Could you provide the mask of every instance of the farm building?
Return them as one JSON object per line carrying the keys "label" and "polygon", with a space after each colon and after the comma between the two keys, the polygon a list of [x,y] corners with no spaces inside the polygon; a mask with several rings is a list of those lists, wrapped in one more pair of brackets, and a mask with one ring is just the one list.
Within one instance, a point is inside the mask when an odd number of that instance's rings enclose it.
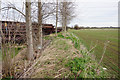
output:
{"label": "farm building", "polygon": [[[2,22],[2,29],[4,41],[11,41],[15,39],[15,41],[20,41],[26,38],[26,23],[24,22],[20,22],[6,21],[0,21],[1,24]],[[55,32],[54,26],[51,24],[42,24],[43,35],[47,35]],[[32,23],[33,29],[33,33],[36,34],[38,33],[38,24],[36,23]]]}
{"label": "farm building", "polygon": [[57,32],[61,32],[62,31],[62,27],[58,27],[57,30]]}

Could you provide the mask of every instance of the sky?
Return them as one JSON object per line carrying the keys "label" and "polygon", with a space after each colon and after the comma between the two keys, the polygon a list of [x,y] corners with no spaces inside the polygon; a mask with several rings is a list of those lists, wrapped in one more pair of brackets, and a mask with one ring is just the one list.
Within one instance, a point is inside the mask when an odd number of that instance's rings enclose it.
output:
{"label": "sky", "polygon": [[[111,27],[109,26],[117,27],[118,25],[118,1],[120,0],[70,0],[68,1],[73,1],[76,6],[74,11],[76,16],[70,23],[69,26],[74,26],[76,24],[80,26],[89,27]],[[51,23],[55,25],[55,19],[50,19],[46,20],[46,23]],[[20,4],[20,0],[9,0],[10,1],[19,2]],[[59,26],[61,26],[60,23]],[[6,1],[7,1],[7,0],[3,0]],[[17,6],[19,6],[18,4]]]}
{"label": "sky", "polygon": [[[108,27],[112,26],[114,27],[118,27],[118,4],[119,0],[71,0],[75,2],[76,7],[74,11],[76,16],[70,23],[69,26],[74,26],[76,24],[80,26],[89,27]],[[48,23],[50,23],[54,22],[54,20],[48,20]]]}
{"label": "sky", "polygon": [[77,16],[76,15],[76,19],[75,17],[70,25],[72,25],[77,24],[81,26],[85,26],[88,27],[86,26],[95,27],[103,27],[101,26],[105,27],[114,26],[118,26],[118,1],[120,0],[78,0],[77,4],[76,2],[77,7],[75,11]]}

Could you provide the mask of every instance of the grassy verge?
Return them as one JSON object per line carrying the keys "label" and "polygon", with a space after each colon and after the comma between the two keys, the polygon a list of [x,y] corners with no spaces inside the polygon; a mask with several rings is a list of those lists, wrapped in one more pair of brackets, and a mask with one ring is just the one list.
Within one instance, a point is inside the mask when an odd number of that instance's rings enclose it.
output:
{"label": "grassy verge", "polygon": [[[67,78],[68,75],[72,75],[70,69],[66,68],[65,65],[65,63],[66,65],[69,59],[73,59],[75,57],[79,57],[82,55],[78,54],[74,54],[76,53],[76,49],[74,48],[71,40],[66,39],[59,37],[52,36],[53,38],[53,39],[51,43],[42,53],[40,60],[40,62],[38,62],[35,68],[37,70],[35,70],[33,75],[32,73],[32,78],[65,78],[63,77]],[[46,38],[48,39],[48,35]]]}
{"label": "grassy verge", "polygon": [[[104,78],[108,77],[108,75],[106,71],[102,69],[104,68],[102,66],[98,66],[97,62],[91,58],[93,57],[89,56],[91,55],[89,54],[85,51],[80,49],[81,42],[77,37],[72,34],[66,34],[65,36],[61,34],[59,34],[58,37],[66,39],[68,39],[72,40],[72,44],[73,43],[75,48],[80,51],[78,52],[77,53],[77,54],[81,54],[84,56],[80,58],[77,57],[73,59],[70,59],[66,65],[68,68],[69,66],[69,68],[74,75],[71,75],[68,77],[73,78]],[[76,53],[72,53],[75,54],[76,54]]]}

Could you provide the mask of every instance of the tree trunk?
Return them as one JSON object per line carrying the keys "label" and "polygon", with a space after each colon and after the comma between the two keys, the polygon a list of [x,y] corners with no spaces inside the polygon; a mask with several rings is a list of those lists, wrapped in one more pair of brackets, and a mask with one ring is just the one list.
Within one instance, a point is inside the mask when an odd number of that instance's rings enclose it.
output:
{"label": "tree trunk", "polygon": [[39,29],[38,36],[38,41],[40,45],[40,46],[42,50],[42,13],[41,0],[38,0],[38,31]]}
{"label": "tree trunk", "polygon": [[64,32],[64,20],[63,22],[64,19],[62,14],[62,32]]}
{"label": "tree trunk", "polygon": [[64,2],[61,2],[60,11],[62,20],[61,18],[62,29],[64,29],[62,31],[66,33],[67,29],[67,26],[72,18],[74,17],[73,12],[73,8],[75,8],[71,6],[73,5],[74,6],[72,2],[68,2],[67,0],[64,0]]}
{"label": "tree trunk", "polygon": [[65,21],[64,19],[65,24],[64,25],[64,30],[66,34],[66,30],[67,22],[67,16],[66,12],[67,8],[66,10],[67,3],[66,5],[67,2],[64,2],[64,8],[65,12],[64,13],[65,17],[64,15],[65,19],[64,17]]}
{"label": "tree trunk", "polygon": [[[2,55],[2,20],[0,15],[0,21],[1,21],[0,24],[0,55]],[[0,63],[0,75],[1,77],[0,78],[2,78],[2,73],[1,75],[2,69],[2,62],[3,60],[1,60]],[[0,13],[1,15],[1,0],[0,1]],[[2,57],[0,58],[2,59]]]}
{"label": "tree trunk", "polygon": [[[2,45],[2,22],[0,22],[0,49],[3,47],[1,47]],[[0,50],[0,51],[1,51],[2,50]]]}
{"label": "tree trunk", "polygon": [[65,29],[66,25],[66,2],[63,2],[63,21],[62,19],[63,23],[63,31],[66,32],[66,27]]}
{"label": "tree trunk", "polygon": [[64,24],[65,28],[64,26],[65,30],[64,28],[65,32],[66,33],[67,21],[67,16],[65,14],[65,26]]}
{"label": "tree trunk", "polygon": [[32,27],[31,14],[31,4],[30,0],[26,0],[26,26],[27,30],[26,28],[27,33],[26,31],[27,43],[27,50],[28,48],[27,53],[27,58],[28,60],[32,60],[33,58],[33,52],[34,54],[33,47],[33,40],[32,31]]}
{"label": "tree trunk", "polygon": [[58,17],[58,0],[57,0],[56,9],[56,37],[57,35],[57,29]]}
{"label": "tree trunk", "polygon": [[[3,48],[1,47],[2,45],[2,34],[1,36],[2,32],[2,20],[0,19],[1,20],[0,25],[0,48]],[[1,13],[1,0],[0,1],[0,15]],[[1,18],[1,17],[0,16],[0,18]],[[0,51],[1,51],[1,50],[0,49]]]}
{"label": "tree trunk", "polygon": [[65,23],[64,18],[65,14],[64,3],[63,1],[62,6],[62,29],[63,33],[65,30],[64,26],[65,28]]}

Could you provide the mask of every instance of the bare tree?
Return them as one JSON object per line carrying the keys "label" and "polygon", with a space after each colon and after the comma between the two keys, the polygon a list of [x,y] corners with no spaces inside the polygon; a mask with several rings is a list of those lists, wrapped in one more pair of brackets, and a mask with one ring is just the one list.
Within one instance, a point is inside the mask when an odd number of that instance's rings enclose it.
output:
{"label": "bare tree", "polygon": [[[27,49],[28,52],[27,53],[27,58],[28,60],[32,60],[33,58],[33,52],[34,54],[33,45],[33,40],[32,31],[32,27],[31,14],[31,4],[30,0],[26,0],[26,30],[27,44],[28,51]],[[29,2],[28,3],[28,1],[29,1]]]}
{"label": "bare tree", "polygon": [[[1,51],[2,45],[2,35],[1,37],[2,29],[2,23],[0,21],[0,54],[1,56],[2,54],[2,49]],[[1,58],[3,57],[0,56],[0,79],[2,78],[1,75],[2,77],[1,71],[2,73],[2,63]],[[1,9],[1,0],[0,1],[0,9]],[[0,14],[1,14],[1,10],[0,10]],[[0,16],[0,18],[1,18],[1,17]]]}
{"label": "bare tree", "polygon": [[55,1],[57,1],[56,8],[56,37],[57,35],[57,30],[58,18],[58,0]]}
{"label": "bare tree", "polygon": [[60,8],[61,22],[63,31],[67,32],[66,31],[66,28],[67,26],[73,18],[74,16],[75,18],[74,11],[74,6],[73,2],[69,2],[65,1],[63,2],[60,3]]}
{"label": "bare tree", "polygon": [[[57,12],[55,12],[56,6],[55,8],[55,3],[47,3],[41,2],[41,11],[42,15],[41,13],[42,17],[42,22],[49,18],[49,17],[55,15],[53,14]],[[38,15],[37,17],[38,13],[38,3],[36,2],[33,4],[32,2],[32,19],[36,21],[38,20]],[[42,0],[38,1],[40,2]]]}
{"label": "bare tree", "polygon": [[[1,33],[2,31],[2,26],[1,28],[2,24],[0,21],[0,47],[1,49],[2,39]],[[1,0],[0,1],[0,14],[1,16]],[[0,17],[0,18],[1,18],[2,17]],[[0,51],[1,51],[1,50],[0,49]]]}
{"label": "bare tree", "polygon": [[38,31],[39,38],[38,36],[38,41],[40,44],[41,49],[42,47],[42,9],[41,0],[38,0],[38,29],[39,33]]}
{"label": "bare tree", "polygon": [[[51,6],[55,6],[53,4],[55,3],[41,3],[41,0],[39,0],[39,4],[38,2],[39,6],[34,5],[37,7],[32,11],[31,9],[30,14],[31,14],[30,17],[31,15],[30,19],[33,20],[35,19],[38,20],[39,25],[38,28],[38,36],[36,35],[33,36],[37,36],[38,38],[38,42],[40,43],[41,49],[42,47],[42,24],[43,20],[47,19],[49,16],[53,15],[54,12],[55,14],[55,7],[49,7],[49,6],[53,5]],[[12,9],[18,12],[23,16],[26,17],[26,22],[27,20],[27,16],[28,18],[29,11],[26,11],[26,14],[22,13],[24,12],[22,11],[13,4],[12,3],[8,3],[9,6],[3,7],[2,10],[8,10]],[[33,35],[31,35],[29,37],[29,32],[30,34],[34,33],[30,30],[30,33],[29,30],[30,28],[31,30],[30,26],[28,29],[28,23],[26,23],[27,28],[26,26],[27,29],[26,30],[27,34],[26,32],[27,37],[26,35],[27,39],[27,44],[29,49],[29,47],[32,47],[30,46],[34,44],[33,43],[32,41],[32,44],[30,44],[29,41],[30,40],[34,41],[32,40],[34,39],[30,39]],[[32,21],[29,21],[29,26],[32,25]],[[30,49],[27,50],[29,55],[29,51],[31,54],[33,51],[31,48],[30,50],[32,50],[32,52],[30,51],[28,50]],[[33,4],[35,3],[31,3],[32,6],[30,7],[34,7]],[[30,0],[25,0],[28,1]],[[27,7],[26,8],[27,10]],[[36,12],[38,13],[35,13]]]}
{"label": "bare tree", "polygon": [[53,3],[44,3],[40,1],[42,0],[37,0],[39,1],[33,4],[32,5],[32,20],[35,20],[33,21],[37,23],[38,21],[38,34],[33,36],[37,37],[36,38],[36,40],[33,40],[38,44],[36,44],[38,47],[38,49],[42,49],[43,45],[42,46],[43,42],[43,38],[42,40],[43,35],[42,26],[44,25],[42,25],[46,20],[47,19],[51,16],[53,16],[55,12],[55,4]]}

